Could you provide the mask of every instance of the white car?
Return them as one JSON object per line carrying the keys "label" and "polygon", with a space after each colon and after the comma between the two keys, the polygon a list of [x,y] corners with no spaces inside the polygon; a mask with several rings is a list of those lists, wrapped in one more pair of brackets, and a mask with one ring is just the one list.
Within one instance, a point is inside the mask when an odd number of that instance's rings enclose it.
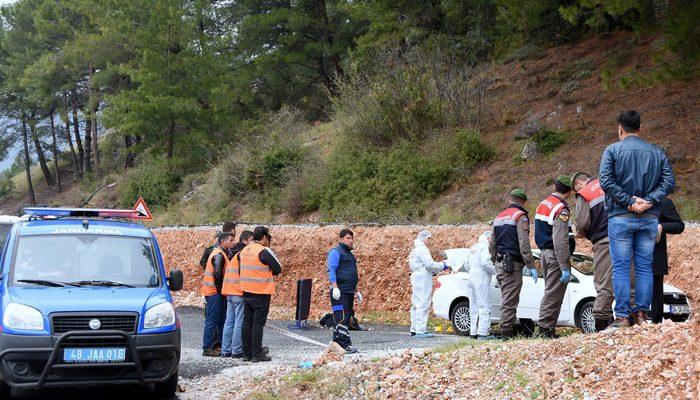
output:
{"label": "white car", "polygon": [[[595,323],[592,312],[596,293],[593,282],[593,259],[587,255],[576,253],[571,258],[572,272],[571,281],[567,288],[558,320],[557,326],[576,327],[587,333],[595,332]],[[436,316],[450,320],[456,332],[461,335],[469,335],[470,326],[469,303],[466,286],[469,274],[460,268],[450,274],[437,277],[433,298],[433,310]],[[533,253],[539,276],[536,284],[530,275],[524,275],[517,315],[519,323],[516,327],[516,334],[531,335],[534,331],[534,325],[539,316],[539,307],[544,291],[544,280],[540,271],[539,258],[539,250],[534,249]],[[664,284],[664,317],[676,321],[684,321],[689,318],[690,310],[685,294],[671,285]],[[497,324],[500,320],[501,292],[495,275],[490,285],[491,322]],[[467,249],[453,249],[446,252],[450,258],[458,258]]]}

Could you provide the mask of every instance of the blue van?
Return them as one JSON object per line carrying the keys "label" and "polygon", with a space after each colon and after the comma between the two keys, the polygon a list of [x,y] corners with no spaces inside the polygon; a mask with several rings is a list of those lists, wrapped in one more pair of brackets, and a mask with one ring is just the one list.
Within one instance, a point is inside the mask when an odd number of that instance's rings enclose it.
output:
{"label": "blue van", "polygon": [[26,215],[12,227],[6,240],[1,262],[0,289],[0,398],[10,398],[11,388],[34,388],[116,384],[132,384],[149,385],[157,396],[172,396],[177,388],[181,341],[180,325],[169,291],[181,290],[183,283],[182,271],[174,270],[167,277],[156,238],[145,226],[121,219],[128,218],[132,210],[112,210],[45,208],[25,208]]}

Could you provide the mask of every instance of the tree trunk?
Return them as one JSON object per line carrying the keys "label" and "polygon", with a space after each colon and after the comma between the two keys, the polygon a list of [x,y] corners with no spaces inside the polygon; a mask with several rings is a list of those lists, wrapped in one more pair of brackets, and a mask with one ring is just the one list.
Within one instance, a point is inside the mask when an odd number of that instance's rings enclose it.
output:
{"label": "tree trunk", "polygon": [[98,139],[97,120],[96,113],[98,110],[97,104],[92,110],[90,121],[91,122],[92,144],[93,149],[92,150],[94,157],[94,162],[95,172],[97,176],[101,176],[100,161],[100,156],[98,144]]}
{"label": "tree trunk", "polygon": [[32,206],[36,205],[36,200],[31,177],[31,170],[30,172],[31,165],[29,156],[28,139],[26,123],[26,117],[23,110],[22,112],[21,122],[22,124],[22,129],[23,147],[25,162],[25,169],[27,181],[28,193],[30,200]]}
{"label": "tree trunk", "polygon": [[34,121],[30,121],[30,129],[32,140],[33,140],[38,159],[42,173],[46,182],[48,186],[52,186],[55,184],[54,180],[47,163],[46,158],[37,134],[35,125]]}
{"label": "tree trunk", "polygon": [[133,167],[136,155],[132,150],[131,152],[131,147],[140,143],[141,137],[137,135],[127,135],[129,134],[123,136],[126,150],[125,164],[124,167],[125,170]]}
{"label": "tree trunk", "polygon": [[173,158],[174,146],[174,139],[175,125],[174,121],[171,121],[168,128],[167,145],[167,156],[168,160]]}
{"label": "tree trunk", "polygon": [[81,138],[79,128],[79,123],[77,109],[75,106],[72,111],[73,117],[73,124],[74,132],[76,143],[78,150],[79,156],[80,176],[82,177],[83,172],[85,172],[84,159],[85,161],[84,149]]}
{"label": "tree trunk", "polygon": [[85,172],[92,172],[91,158],[92,154],[92,142],[91,125],[91,121],[89,117],[85,122]]}
{"label": "tree trunk", "polygon": [[55,128],[54,119],[54,114],[52,110],[50,113],[51,130],[52,136],[52,146],[54,165],[56,177],[57,186],[59,194],[62,190],[61,179],[58,164],[58,160],[59,154],[57,149]]}
{"label": "tree trunk", "polygon": [[78,178],[82,177],[82,172],[78,158],[74,147],[71,133],[70,118],[68,109],[66,107],[65,114],[65,133],[67,141],[68,142],[76,175]]}

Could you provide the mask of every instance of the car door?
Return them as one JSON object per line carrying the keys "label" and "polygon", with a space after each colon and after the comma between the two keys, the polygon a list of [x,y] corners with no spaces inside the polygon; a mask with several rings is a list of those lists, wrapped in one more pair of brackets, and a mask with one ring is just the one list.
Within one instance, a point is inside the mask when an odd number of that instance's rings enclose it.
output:
{"label": "car door", "polygon": [[491,280],[490,291],[491,317],[493,321],[497,323],[500,319],[501,313],[500,309],[501,303],[501,294],[500,285],[495,274]]}
{"label": "car door", "polygon": [[535,283],[528,271],[523,270],[523,281],[517,313],[518,318],[529,319],[536,321],[539,316],[539,306],[544,293],[544,279],[541,270],[539,258],[535,255],[535,266],[538,272],[538,281]]}

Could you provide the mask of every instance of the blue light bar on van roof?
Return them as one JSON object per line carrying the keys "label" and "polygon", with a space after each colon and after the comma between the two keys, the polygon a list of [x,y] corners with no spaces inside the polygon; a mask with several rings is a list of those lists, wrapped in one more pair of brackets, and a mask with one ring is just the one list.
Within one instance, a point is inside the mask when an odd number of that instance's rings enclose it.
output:
{"label": "blue light bar on van roof", "polygon": [[25,215],[40,217],[95,217],[137,219],[143,217],[142,213],[136,210],[128,209],[98,209],[76,208],[59,208],[37,207],[29,207],[24,209]]}

